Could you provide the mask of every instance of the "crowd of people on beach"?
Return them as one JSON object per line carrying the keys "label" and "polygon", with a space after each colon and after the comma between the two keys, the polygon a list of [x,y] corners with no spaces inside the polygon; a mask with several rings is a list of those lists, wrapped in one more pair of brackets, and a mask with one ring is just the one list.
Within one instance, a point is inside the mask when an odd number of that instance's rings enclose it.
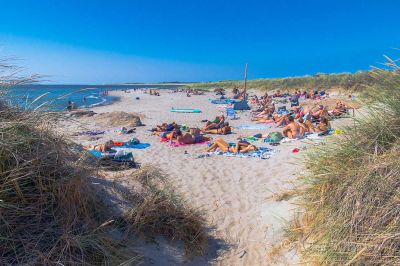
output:
{"label": "crowd of people on beach", "polygon": [[[251,121],[260,124],[270,124],[281,130],[267,134],[259,133],[249,136],[239,136],[236,143],[229,143],[220,137],[210,144],[205,151],[210,152],[214,151],[218,149],[224,152],[237,153],[245,153],[257,151],[257,147],[246,139],[252,137],[266,139],[280,135],[289,139],[298,139],[303,138],[306,134],[316,133],[321,136],[326,135],[331,131],[330,118],[340,116],[348,112],[348,108],[344,102],[338,100],[335,107],[330,110],[325,106],[320,104],[316,106],[299,106],[298,102],[302,100],[319,100],[330,96],[323,91],[311,90],[302,92],[299,90],[292,94],[286,93],[279,90],[272,94],[266,93],[260,97],[256,96],[249,97],[246,91],[235,87],[232,91],[235,98],[240,99],[246,99],[248,98],[253,107],[251,114]],[[197,127],[190,127],[173,122],[160,124],[151,129],[152,134],[160,137],[163,142],[176,142],[183,145],[186,145],[209,142],[214,138],[206,135],[226,135],[232,133],[232,129],[225,115],[221,114],[210,120],[202,120],[203,126]],[[111,149],[111,143],[106,143],[102,146],[96,148],[103,150]],[[277,102],[281,104],[283,99],[287,100],[291,103],[289,108],[285,105],[278,106]],[[225,90],[215,89],[217,95],[221,96],[225,95]],[[150,90],[150,95],[157,95],[155,90]],[[196,90],[188,90],[181,92],[192,93]]]}

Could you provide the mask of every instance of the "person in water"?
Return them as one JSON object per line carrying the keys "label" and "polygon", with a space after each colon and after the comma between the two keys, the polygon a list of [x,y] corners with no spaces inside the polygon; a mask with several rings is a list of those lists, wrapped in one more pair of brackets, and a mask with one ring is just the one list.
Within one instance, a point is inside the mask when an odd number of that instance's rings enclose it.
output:
{"label": "person in water", "polygon": [[212,129],[204,131],[206,133],[213,134],[226,135],[231,133],[232,131],[232,130],[228,122],[225,122],[223,126],[224,127],[213,129]]}
{"label": "person in water", "polygon": [[289,138],[292,139],[303,137],[301,126],[296,122],[294,120],[293,116],[289,116],[288,118],[288,122],[289,122],[283,129],[283,134],[284,136]]}
{"label": "person in water", "polygon": [[207,121],[205,127],[203,129],[204,132],[211,129],[217,129],[223,127],[225,120],[225,119],[224,115],[219,115],[221,116],[217,116],[213,121]]}
{"label": "person in water", "polygon": [[234,145],[229,145],[227,142],[220,138],[215,141],[206,151],[208,152],[212,152],[217,150],[218,149],[225,152],[239,153],[246,153],[256,151],[259,149],[254,145],[242,140],[238,142]]}
{"label": "person in water", "polygon": [[77,107],[75,103],[71,101],[68,101],[68,104],[66,109],[69,111],[77,109]]}

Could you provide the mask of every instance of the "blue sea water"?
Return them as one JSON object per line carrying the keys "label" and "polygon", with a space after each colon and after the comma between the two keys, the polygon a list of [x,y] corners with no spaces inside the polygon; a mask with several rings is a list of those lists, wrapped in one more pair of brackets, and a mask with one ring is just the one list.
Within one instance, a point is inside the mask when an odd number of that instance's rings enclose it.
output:
{"label": "blue sea water", "polygon": [[144,84],[126,85],[44,85],[35,84],[31,85],[23,85],[17,86],[8,90],[6,98],[12,105],[32,109],[38,107],[42,110],[49,111],[58,111],[65,110],[69,101],[73,102],[80,108],[88,108],[96,106],[110,104],[118,99],[118,97],[107,95],[107,92],[118,90],[136,89],[143,88],[171,89],[181,86],[179,85],[148,85]]}

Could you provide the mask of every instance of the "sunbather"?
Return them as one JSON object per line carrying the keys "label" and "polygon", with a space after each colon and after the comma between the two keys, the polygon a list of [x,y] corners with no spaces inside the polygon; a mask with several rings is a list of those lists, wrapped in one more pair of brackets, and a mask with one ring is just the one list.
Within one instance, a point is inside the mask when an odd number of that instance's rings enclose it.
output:
{"label": "sunbather", "polygon": [[92,150],[104,153],[105,152],[111,151],[112,147],[114,146],[114,142],[111,140],[110,140],[103,144],[93,145],[89,145],[85,147],[83,147],[87,150]]}
{"label": "sunbather", "polygon": [[302,132],[301,127],[297,122],[295,122],[293,117],[291,116],[288,117],[288,122],[289,122],[285,128],[283,128],[283,135],[291,139],[299,138],[303,136]]}
{"label": "sunbather", "polygon": [[339,100],[336,104],[335,108],[330,112],[331,114],[335,116],[339,116],[347,113],[347,109],[345,104],[340,101]]}
{"label": "sunbather", "polygon": [[313,118],[318,120],[319,119],[324,116],[328,115],[328,111],[327,111],[326,107],[322,106],[324,105],[319,105],[318,107],[318,111],[314,112],[311,114]]}
{"label": "sunbather", "polygon": [[244,141],[240,141],[235,144],[237,145],[232,146],[222,139],[218,139],[205,151],[210,152],[217,150],[218,148],[222,151],[226,152],[239,153],[246,153],[254,151],[257,151],[258,149],[256,146]]}
{"label": "sunbather", "polygon": [[313,132],[314,130],[314,129],[311,122],[307,119],[305,122],[302,117],[298,119],[298,123],[300,127],[301,135],[305,136],[303,135],[306,133]]}
{"label": "sunbather", "polygon": [[206,141],[208,141],[212,138],[204,136],[199,134],[195,135],[190,133],[187,133],[183,135],[177,137],[177,141],[182,144],[193,144],[200,143]]}
{"label": "sunbather", "polygon": [[204,126],[203,131],[206,131],[212,129],[217,129],[223,127],[225,120],[225,119],[224,115],[219,115],[221,116],[217,116],[213,121],[207,121],[205,127]]}
{"label": "sunbather", "polygon": [[202,131],[205,133],[213,134],[226,135],[231,133],[232,132],[231,127],[230,127],[228,122],[225,122],[223,126],[224,127],[213,129]]}
{"label": "sunbather", "polygon": [[331,128],[331,126],[327,118],[326,117],[322,117],[320,122],[315,128],[315,132],[325,133],[329,131]]}

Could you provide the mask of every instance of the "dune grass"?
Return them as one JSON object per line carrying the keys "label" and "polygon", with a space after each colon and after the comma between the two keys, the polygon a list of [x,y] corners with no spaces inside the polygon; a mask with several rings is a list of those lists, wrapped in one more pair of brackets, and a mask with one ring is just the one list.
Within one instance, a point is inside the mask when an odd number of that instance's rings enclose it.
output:
{"label": "dune grass", "polygon": [[[140,255],[131,249],[137,238],[163,236],[169,241],[179,240],[183,242],[187,255],[202,254],[207,246],[207,232],[204,220],[198,211],[188,206],[183,199],[176,194],[171,186],[167,185],[167,176],[154,167],[135,170],[129,178],[138,180],[138,186],[145,189],[136,191],[132,186],[125,188],[132,196],[122,214],[117,216],[114,207],[107,204],[107,197],[115,198],[120,195],[107,195],[92,183],[92,177],[103,178],[98,168],[90,165],[76,145],[65,139],[55,126],[58,117],[54,114],[14,108],[4,103],[6,96],[2,95],[0,102],[0,265],[117,265],[121,263],[132,266],[140,261]],[[0,63],[0,86],[6,89],[24,81],[13,72],[4,71]],[[122,238],[114,236],[116,231],[127,237]]]}
{"label": "dune grass", "polygon": [[393,69],[389,72],[377,69],[369,74],[375,81],[375,85],[367,90],[368,94],[365,100],[367,111],[364,117],[355,120],[354,126],[346,130],[347,134],[343,136],[335,142],[310,154],[307,165],[308,173],[302,180],[306,187],[300,194],[299,204],[305,212],[297,219],[293,220],[292,226],[288,232],[289,239],[299,241],[304,260],[318,264],[331,265],[400,265],[400,119],[400,70],[391,59],[387,65]]}
{"label": "dune grass", "polygon": [[[338,90],[342,90],[346,92],[359,92],[364,91],[366,87],[376,84],[376,80],[372,78],[369,72],[360,72],[353,74],[348,73],[332,74],[319,74],[312,76],[297,77],[279,78],[263,79],[247,80],[247,87],[251,89],[262,90],[275,90],[280,89],[284,91],[302,90],[315,89],[313,88],[328,90],[333,89]],[[195,83],[187,85],[187,87],[198,89],[213,89],[217,88],[232,89],[235,87],[243,88],[243,80],[226,80],[226,81]],[[386,73],[381,73],[381,75],[389,75]]]}

